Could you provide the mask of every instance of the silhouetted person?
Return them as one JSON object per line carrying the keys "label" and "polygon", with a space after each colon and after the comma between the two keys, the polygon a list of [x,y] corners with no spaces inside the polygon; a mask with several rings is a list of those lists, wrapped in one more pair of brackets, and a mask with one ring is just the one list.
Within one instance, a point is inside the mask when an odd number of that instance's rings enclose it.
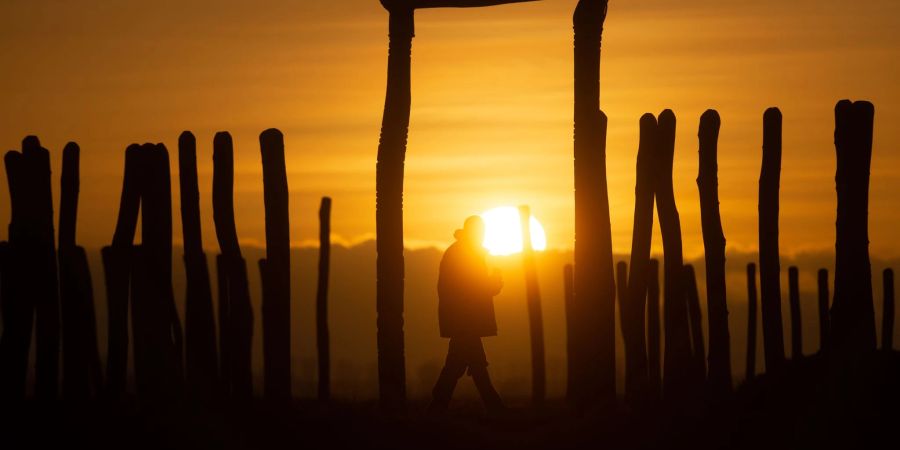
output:
{"label": "silhouetted person", "polygon": [[478,215],[467,218],[463,229],[455,232],[456,241],[444,253],[440,266],[438,285],[439,307],[438,312],[441,337],[450,339],[445,365],[433,389],[433,399],[429,407],[429,412],[439,412],[447,409],[458,379],[467,373],[472,377],[486,407],[491,414],[502,412],[505,408],[488,375],[486,358],[481,338],[498,334],[492,297],[500,293],[502,282],[498,269],[489,274],[486,262],[486,251],[482,246],[484,234],[484,223]]}

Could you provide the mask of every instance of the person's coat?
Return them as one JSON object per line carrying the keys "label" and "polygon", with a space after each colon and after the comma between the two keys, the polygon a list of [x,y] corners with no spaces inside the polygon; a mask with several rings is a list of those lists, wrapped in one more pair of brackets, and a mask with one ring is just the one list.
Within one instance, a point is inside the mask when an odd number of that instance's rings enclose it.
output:
{"label": "person's coat", "polygon": [[464,241],[456,241],[446,251],[441,259],[438,283],[438,293],[439,301],[438,310],[440,333],[443,338],[496,336],[497,332],[493,298],[500,291],[501,283],[489,274],[486,262],[486,251],[480,246],[470,244]]}

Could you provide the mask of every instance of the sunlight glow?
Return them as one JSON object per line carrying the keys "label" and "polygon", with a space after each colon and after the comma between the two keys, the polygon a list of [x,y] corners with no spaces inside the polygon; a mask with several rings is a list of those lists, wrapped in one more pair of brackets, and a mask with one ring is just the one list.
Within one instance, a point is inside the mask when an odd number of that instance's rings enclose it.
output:
{"label": "sunlight glow", "polygon": [[[483,245],[491,255],[507,255],[522,252],[522,231],[520,223],[520,217],[518,208],[511,206],[503,206],[488,210],[480,215],[485,223],[485,234]],[[546,235],[542,226],[532,214],[529,220],[530,226],[532,247],[537,251],[546,250]]]}

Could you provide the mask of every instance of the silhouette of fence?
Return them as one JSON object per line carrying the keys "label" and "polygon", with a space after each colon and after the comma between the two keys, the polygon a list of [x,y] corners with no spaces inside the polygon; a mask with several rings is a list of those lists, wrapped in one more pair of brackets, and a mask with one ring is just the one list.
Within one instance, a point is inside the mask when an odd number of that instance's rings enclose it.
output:
{"label": "silhouette of fence", "polygon": [[[49,154],[33,136],[23,140],[23,152],[9,152],[5,158],[11,201],[10,241],[0,245],[0,302],[3,320],[1,388],[4,398],[24,398],[33,318],[37,320],[35,396],[53,399],[60,378],[49,359],[62,349],[62,392],[67,399],[89,399],[102,392],[114,400],[125,395],[129,346],[133,348],[136,388],[141,401],[156,403],[188,395],[207,400],[220,395],[237,400],[251,399],[250,351],[253,335],[246,267],[238,245],[233,204],[233,151],[230,135],[218,132],[214,140],[213,213],[221,254],[217,256],[218,316],[214,314],[208,269],[201,239],[196,141],[187,131],[179,137],[180,198],[187,282],[184,340],[172,290],[172,199],[168,152],[162,144],[131,145],[126,149],[121,202],[112,244],[102,249],[108,304],[109,347],[105,383],[100,368],[90,272],[84,250],[76,244],[80,147],[70,142],[63,151],[58,255],[53,235],[52,202],[48,202]],[[643,408],[659,399],[661,393],[674,405],[684,401],[705,382],[716,401],[726,397],[732,388],[724,270],[724,242],[716,190],[716,140],[720,119],[712,109],[703,114],[699,133],[701,169],[698,179],[705,228],[708,338],[704,334],[701,299],[693,267],[682,260],[680,223],[672,189],[675,114],[665,109],[657,120],[649,113],[641,117],[631,264],[618,263],[616,277],[626,362],[625,401],[632,408]],[[870,308],[871,272],[866,241],[865,208],[871,150],[872,104],[841,101],[836,108],[837,189],[839,202],[836,247],[835,301],[829,314],[828,272],[821,268],[817,274],[820,354],[847,355],[848,349],[868,350],[875,318]],[[263,333],[266,386],[264,398],[282,401],[291,399],[289,237],[287,178],[282,134],[273,128],[260,135],[266,203],[267,257],[260,264],[263,283]],[[777,238],[781,116],[773,107],[764,113],[764,158],[760,182],[760,264],[769,268],[759,279],[764,288],[762,311],[767,373],[776,373],[785,365],[780,316],[780,275]],[[330,352],[327,323],[327,287],[330,246],[330,198],[325,197],[320,207],[320,276],[317,298],[320,400],[330,399]],[[539,406],[545,399],[542,322],[528,223],[529,211],[522,210],[525,273],[532,330],[534,402]],[[564,267],[568,350],[575,355],[584,348],[577,288],[577,265]],[[747,265],[748,319],[745,379],[756,377],[757,292],[755,263]],[[649,256],[655,201],[663,234],[665,365],[660,365],[659,264]],[[798,267],[788,268],[792,361],[803,357]],[[883,271],[884,300],[881,349],[892,350],[894,305],[893,270]],[[577,358],[569,358],[569,397],[577,404],[579,369]],[[141,220],[141,245],[133,245],[139,216]],[[50,288],[59,283],[55,309]],[[858,286],[865,295],[847,298]],[[768,317],[765,289],[770,292]]]}

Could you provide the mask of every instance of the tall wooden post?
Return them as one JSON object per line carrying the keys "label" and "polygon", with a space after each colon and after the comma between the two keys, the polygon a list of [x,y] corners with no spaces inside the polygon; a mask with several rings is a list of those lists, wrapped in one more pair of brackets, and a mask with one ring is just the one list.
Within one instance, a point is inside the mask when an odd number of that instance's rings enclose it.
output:
{"label": "tall wooden post", "polygon": [[574,158],[575,212],[575,300],[577,307],[578,328],[577,375],[579,390],[576,400],[580,407],[592,405],[608,408],[615,404],[615,286],[606,169],[606,136],[607,118],[599,108],[600,93],[599,78],[601,40],[608,0],[579,0],[573,15],[574,43]]}
{"label": "tall wooden post", "polygon": [[538,281],[534,250],[532,246],[530,220],[531,214],[528,206],[522,205],[519,209],[521,223],[523,252],[522,250],[523,269],[525,276],[528,311],[532,362],[532,402],[539,407],[543,405],[546,393],[546,378],[543,324],[540,290]]}
{"label": "tall wooden post", "polygon": [[698,134],[699,146],[699,171],[697,181],[700,198],[701,221],[705,254],[707,303],[709,330],[708,383],[713,396],[722,396],[731,391],[732,381],[728,311],[726,296],[725,265],[725,246],[726,242],[722,226],[719,209],[717,166],[717,143],[721,122],[718,112],[711,109],[701,115]]}
{"label": "tall wooden post", "polygon": [[654,156],[656,151],[658,132],[656,119],[651,113],[646,113],[639,119],[640,137],[637,156],[636,173],[634,223],[629,269],[625,284],[618,283],[618,291],[623,303],[620,307],[623,320],[622,326],[625,348],[626,371],[626,401],[634,406],[648,400],[649,390],[645,317],[646,309],[653,221],[655,169]]}
{"label": "tall wooden post", "polygon": [[266,258],[260,261],[261,278],[263,283],[263,300],[262,304],[264,363],[264,395],[266,399],[278,401],[287,401],[291,399],[291,349],[290,332],[291,306],[289,214],[288,209],[288,193],[283,136],[279,130],[269,128],[260,135],[264,187],[266,243]]}
{"label": "tall wooden post", "polygon": [[683,258],[680,220],[675,201],[673,186],[673,168],[676,122],[674,113],[667,109],[658,116],[659,136],[656,159],[658,165],[656,191],[657,209],[664,250],[664,333],[665,337],[663,391],[664,396],[677,400],[688,394],[688,387],[695,385],[692,356],[688,311],[683,280]]}
{"label": "tall wooden post", "polygon": [[779,206],[779,193],[782,145],[782,117],[778,108],[770,108],[765,111],[763,119],[763,152],[762,167],[759,182],[759,261],[763,332],[766,368],[767,372],[777,371],[784,364],[784,344],[781,305],[780,265],[778,232]]}
{"label": "tall wooden post", "polygon": [[874,107],[870,102],[842,100],[835,107],[835,133],[834,138],[837,157],[837,169],[835,178],[838,203],[836,225],[834,296],[831,312],[831,337],[833,346],[852,356],[862,351],[875,349],[877,340],[875,329],[871,266],[868,247],[868,206],[869,182],[872,148]]}
{"label": "tall wooden post", "polygon": [[185,300],[185,372],[187,387],[190,394],[205,400],[211,399],[215,394],[218,387],[218,366],[215,325],[208,265],[202,244],[202,232],[200,219],[199,194],[197,171],[196,141],[192,133],[184,131],[179,138],[179,177],[184,259],[187,286]]}
{"label": "tall wooden post", "polygon": [[79,186],[79,171],[80,149],[73,141],[64,147],[60,187],[59,246],[59,265],[60,299],[62,315],[63,349],[63,396],[67,399],[85,400],[102,392],[102,374],[97,343],[96,322],[94,306],[92,282],[86,254],[83,247],[76,245],[76,232]]}
{"label": "tall wooden post", "polygon": [[223,388],[226,396],[242,401],[250,400],[252,393],[251,355],[253,330],[253,312],[250,300],[246,263],[242,256],[237,236],[234,213],[233,194],[233,145],[231,136],[226,132],[220,132],[215,134],[213,160],[214,164],[212,201],[215,230],[220,252],[216,259],[217,269],[219,333],[221,376]]}
{"label": "tall wooden post", "polygon": [[101,250],[104,270],[107,305],[108,349],[107,353],[106,396],[111,399],[120,399],[125,393],[127,376],[129,337],[128,329],[129,291],[134,249],[133,243],[138,221],[145,169],[141,161],[142,153],[139,145],[133,144],[126,148],[122,188],[118,216],[112,243]]}
{"label": "tall wooden post", "polygon": [[320,204],[319,215],[320,228],[319,233],[319,253],[316,304],[316,309],[318,368],[318,397],[320,401],[329,401],[331,396],[330,381],[330,338],[328,324],[328,289],[330,268],[331,232],[330,221],[332,202],[331,197],[323,197]]}

